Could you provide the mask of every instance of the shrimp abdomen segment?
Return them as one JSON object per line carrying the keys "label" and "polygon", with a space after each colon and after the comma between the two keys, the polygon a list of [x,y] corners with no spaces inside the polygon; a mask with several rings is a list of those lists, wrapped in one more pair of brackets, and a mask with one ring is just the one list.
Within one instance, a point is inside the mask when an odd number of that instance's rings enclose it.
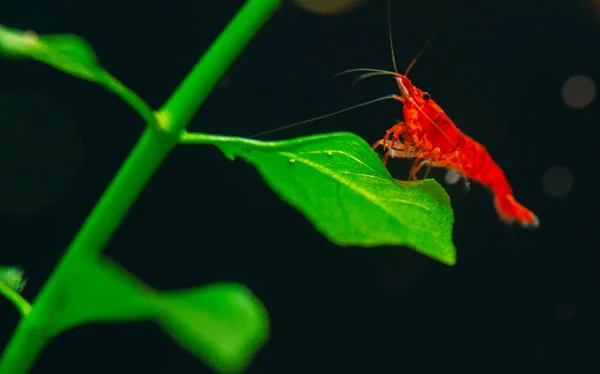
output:
{"label": "shrimp abdomen segment", "polygon": [[462,171],[462,173],[471,179],[475,180],[488,187],[495,196],[494,203],[497,213],[501,220],[507,223],[517,221],[523,227],[539,227],[539,220],[534,213],[516,201],[512,193],[512,189],[507,179],[505,174],[488,152],[482,145],[465,135],[463,141],[461,142],[463,146],[460,152],[461,165],[455,165],[454,169]]}

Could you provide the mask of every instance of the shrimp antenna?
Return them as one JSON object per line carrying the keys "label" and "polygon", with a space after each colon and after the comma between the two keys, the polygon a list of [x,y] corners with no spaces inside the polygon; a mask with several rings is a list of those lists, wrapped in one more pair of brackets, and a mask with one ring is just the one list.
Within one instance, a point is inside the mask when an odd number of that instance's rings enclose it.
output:
{"label": "shrimp antenna", "polygon": [[[355,72],[367,72],[361,75],[353,81],[353,85],[366,78],[383,75],[390,75],[397,76],[399,73],[396,60],[392,33],[391,10],[391,0],[388,0],[388,31],[391,54],[394,72],[380,69],[362,68],[349,69],[338,73],[334,75],[334,79],[344,74]],[[416,62],[422,55],[435,37],[435,32],[429,38],[425,44],[408,66],[404,74],[406,77]]]}
{"label": "shrimp antenna", "polygon": [[[333,78],[349,73],[354,72],[366,72],[366,74],[362,74],[353,81],[353,85],[359,82],[360,80],[374,76],[387,75],[397,76],[399,72],[397,66],[395,54],[395,50],[393,44],[393,40],[391,22],[391,0],[387,0],[388,8],[387,14],[388,18],[388,33],[392,60],[394,71],[389,71],[378,69],[361,68],[351,69],[346,70],[336,74]],[[411,68],[415,61],[413,61],[407,70]]]}
{"label": "shrimp antenna", "polygon": [[349,69],[338,73],[333,76],[333,79],[346,74],[354,72],[362,72],[365,74],[362,74],[354,80],[352,84],[355,85],[361,80],[367,78],[375,76],[387,75],[396,76],[395,72],[377,69],[365,68],[355,68],[353,69]]}
{"label": "shrimp antenna", "polygon": [[391,0],[388,0],[388,30],[390,47],[392,60],[395,73],[398,73],[397,65],[396,61],[395,52],[393,44],[392,30],[391,21]]}
{"label": "shrimp antenna", "polygon": [[299,122],[294,123],[278,128],[255,134],[248,138],[254,138],[287,129],[304,124],[320,120],[340,114],[348,111],[383,101],[393,99],[397,96],[395,94],[392,94],[381,97],[365,102],[352,106],[348,107],[338,111]]}
{"label": "shrimp antenna", "polygon": [[354,72],[367,72],[378,73],[381,75],[395,75],[395,73],[394,72],[380,69],[364,68],[353,68],[351,69],[345,70],[338,73],[333,76],[333,80],[334,79],[342,75],[343,75]]}
{"label": "shrimp antenna", "polygon": [[406,77],[411,69],[412,69],[416,62],[422,55],[433,40],[435,37],[435,33],[429,37],[429,38],[425,44],[416,56],[411,62],[408,66],[404,74]]}
{"label": "shrimp antenna", "polygon": [[397,65],[393,43],[392,31],[391,22],[391,0],[388,0],[387,4],[388,6],[387,17],[388,15],[388,34],[389,38],[390,48],[394,71],[389,71],[378,69],[361,68],[351,69],[346,70],[336,74],[333,78],[349,73],[354,72],[367,72],[367,74],[362,74],[352,82],[354,84],[363,79],[375,76],[384,75],[390,75],[397,76],[398,72]]}

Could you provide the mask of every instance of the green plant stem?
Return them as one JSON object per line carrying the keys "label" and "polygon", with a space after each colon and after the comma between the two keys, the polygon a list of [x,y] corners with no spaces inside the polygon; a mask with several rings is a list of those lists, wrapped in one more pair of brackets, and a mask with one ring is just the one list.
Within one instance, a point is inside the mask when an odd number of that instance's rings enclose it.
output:
{"label": "green plant stem", "polygon": [[233,62],[272,14],[280,6],[281,0],[249,0],[245,4],[207,51],[203,57],[194,67],[172,96],[168,100],[159,112],[169,124],[173,134],[179,134],[198,109]]}
{"label": "green plant stem", "polygon": [[28,315],[31,311],[31,306],[28,301],[23,298],[19,293],[10,287],[4,282],[0,281],[0,294],[4,295],[8,299],[12,302],[22,315],[24,316]]}
{"label": "green plant stem", "polygon": [[64,287],[69,281],[64,275],[70,266],[76,266],[80,259],[87,259],[99,256],[101,252],[153,174],[176,143],[176,139],[164,132],[152,126],[147,126],[140,139],[70,245],[65,255],[44,286],[35,300],[30,314],[22,318],[0,361],[0,374],[16,374],[28,372],[40,352],[54,332],[50,330],[52,315],[60,312],[60,305],[66,303]]}
{"label": "green plant stem", "polygon": [[193,115],[234,60],[279,5],[280,0],[249,0],[238,13],[192,70],[165,105],[158,115],[160,127],[147,126],[142,136],[68,248],[65,255],[40,292],[34,303],[30,314],[22,318],[12,338],[0,358],[0,374],[18,374],[28,372],[53,332],[49,331],[53,314],[60,313],[61,303],[69,302],[60,297],[65,280],[61,274],[69,274],[67,267],[76,265],[78,259],[99,256],[142,190],[170,151],[178,142],[180,132],[184,130]]}
{"label": "green plant stem", "polygon": [[141,97],[119,81],[109,73],[105,72],[104,78],[101,82],[102,85],[117,95],[131,106],[143,118],[147,125],[157,125],[157,119],[153,110]]}
{"label": "green plant stem", "polygon": [[275,145],[278,143],[274,141],[264,141],[251,139],[240,137],[219,135],[197,132],[189,132],[185,131],[180,134],[180,144],[212,144],[222,142],[228,142],[235,141],[240,144],[244,144],[256,146],[261,147],[265,147],[268,145]]}
{"label": "green plant stem", "polygon": [[[186,145],[191,144],[208,144],[229,143],[234,142],[237,144],[241,144],[262,149],[281,147],[281,141],[270,141],[256,140],[247,138],[231,136],[219,135],[197,132],[189,132],[185,131],[180,134],[179,140],[180,144]],[[311,140],[316,141],[330,138],[335,135],[344,135],[344,132],[339,132],[337,133],[319,134],[310,136]],[[304,138],[299,138],[286,140],[285,143],[290,146],[296,144],[306,142],[306,137]]]}

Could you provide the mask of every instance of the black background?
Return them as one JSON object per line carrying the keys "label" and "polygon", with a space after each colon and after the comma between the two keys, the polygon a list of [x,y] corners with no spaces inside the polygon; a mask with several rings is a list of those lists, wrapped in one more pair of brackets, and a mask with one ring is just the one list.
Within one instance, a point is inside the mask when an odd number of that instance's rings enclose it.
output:
{"label": "black background", "polygon": [[[485,145],[507,174],[517,198],[540,216],[540,230],[507,227],[498,220],[489,194],[477,184],[467,194],[461,184],[446,186],[455,211],[454,240],[459,252],[457,266],[450,268],[404,248],[339,248],[327,242],[299,213],[278,199],[251,166],[240,160],[229,162],[214,146],[178,147],[154,177],[107,248],[105,253],[157,289],[173,289],[229,280],[247,284],[266,305],[272,320],[272,338],[247,371],[253,373],[424,373],[446,371],[482,373],[566,373],[597,372],[599,302],[597,150],[600,116],[597,100],[582,110],[569,109],[561,99],[561,87],[571,75],[584,74],[598,82],[600,61],[600,12],[582,0],[399,1],[392,2],[394,42],[401,71],[435,32],[436,36],[411,73],[412,82],[432,95],[463,131]],[[144,128],[144,123],[127,105],[98,86],[73,78],[36,62],[1,59],[0,64],[0,264],[25,267],[29,281],[23,295],[32,300]],[[355,67],[392,69],[387,36],[386,1],[371,1],[353,11],[337,16],[316,15],[286,2],[238,59],[192,121],[191,130],[245,136],[329,112],[396,91],[392,78],[373,78],[353,87],[350,78],[330,79],[336,72]],[[0,4],[0,22],[7,26],[47,33],[76,33],[90,42],[104,67],[157,108],[164,102],[243,2],[25,0]],[[209,372],[208,368],[180,348],[152,323],[91,325],[66,332],[51,342],[35,366],[34,373],[166,372]],[[351,131],[373,143],[402,115],[397,102],[378,104],[267,137],[271,139],[334,131]],[[572,171],[574,187],[561,199],[546,195],[541,183],[545,171],[560,164]],[[0,300],[0,347],[6,344],[19,317],[7,300]],[[410,163],[393,160],[390,171],[404,180]],[[432,174],[443,184],[443,170]]]}

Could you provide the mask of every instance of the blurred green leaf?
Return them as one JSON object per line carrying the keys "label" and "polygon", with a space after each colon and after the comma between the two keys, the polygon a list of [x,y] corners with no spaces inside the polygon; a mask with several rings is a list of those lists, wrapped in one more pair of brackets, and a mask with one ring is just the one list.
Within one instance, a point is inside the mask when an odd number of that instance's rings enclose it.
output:
{"label": "blurred green leaf", "polygon": [[38,41],[43,47],[38,50],[38,53],[33,56],[37,59],[75,76],[92,81],[98,81],[102,79],[106,79],[106,72],[100,68],[95,54],[90,45],[84,40],[78,36],[66,34],[67,35],[61,35],[39,36]]}
{"label": "blurred green leaf", "polygon": [[31,311],[31,306],[27,300],[26,300],[20,295],[26,282],[26,278],[24,278],[24,271],[17,267],[8,267],[0,266],[0,295],[2,295],[12,302],[22,315],[28,315]]}
{"label": "blurred green leaf", "polygon": [[0,26],[0,52],[13,57],[28,57],[46,63],[75,76],[92,81],[99,81],[106,78],[105,73],[98,65],[96,56],[93,50],[86,41],[79,37],[72,34],[40,36],[30,31],[24,31]]}
{"label": "blurred green leaf", "polygon": [[152,289],[116,264],[106,260],[99,263],[84,260],[65,268],[57,282],[57,299],[61,300],[60,309],[50,315],[48,325],[54,328],[47,333],[54,335],[73,327],[92,322],[120,322],[146,320],[154,320],[183,347],[218,371],[230,373],[242,371],[249,363],[258,349],[266,342],[269,334],[268,316],[263,306],[247,288],[236,283],[213,284],[192,289],[160,292]]}
{"label": "blurred green leaf", "polygon": [[220,148],[228,158],[240,157],[254,165],[274,191],[284,200],[304,214],[330,241],[342,246],[358,246],[405,245],[446,264],[454,265],[456,257],[456,250],[452,242],[453,214],[449,198],[442,186],[432,179],[415,182],[405,182],[394,180],[377,155],[363,139],[351,133],[335,133],[297,138],[289,140],[265,142],[235,137],[218,136],[198,133],[187,133],[182,136],[182,143],[210,143]]}
{"label": "blurred green leaf", "polygon": [[0,282],[4,282],[8,286],[15,291],[20,293],[26,283],[26,279],[24,276],[24,271],[17,267],[8,267],[0,266]]}
{"label": "blurred green leaf", "polygon": [[109,260],[100,260],[96,263],[89,260],[80,260],[75,263],[66,266],[57,279],[54,291],[62,302],[61,311],[52,316],[53,335],[74,327],[91,322],[121,321],[133,321],[151,319],[156,316],[158,300],[155,291],[127,271]]}
{"label": "blurred green leaf", "polygon": [[243,370],[256,352],[267,341],[269,328],[267,312],[247,288],[239,284],[229,283],[211,284],[197,289],[165,293],[161,294],[164,301],[162,311],[166,313],[160,318],[160,323],[182,346],[195,355],[204,359],[214,368],[222,372],[238,372]]}
{"label": "blurred green leaf", "polygon": [[91,46],[79,36],[70,34],[50,35],[38,35],[34,32],[15,29],[0,25],[0,54],[13,58],[30,58],[45,63],[71,75],[90,81],[98,83],[118,95],[127,102],[149,123],[154,124],[156,120],[152,109],[139,97],[101,67]]}

